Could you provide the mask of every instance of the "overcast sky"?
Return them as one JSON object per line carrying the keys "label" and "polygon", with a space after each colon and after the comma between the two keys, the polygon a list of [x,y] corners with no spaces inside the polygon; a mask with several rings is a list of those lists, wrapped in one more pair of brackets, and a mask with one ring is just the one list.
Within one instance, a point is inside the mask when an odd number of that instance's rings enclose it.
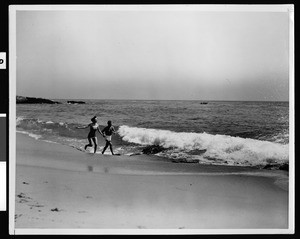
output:
{"label": "overcast sky", "polygon": [[288,100],[289,86],[289,14],[282,12],[214,12],[192,11],[17,11],[17,95],[62,99],[171,99],[222,100]]}

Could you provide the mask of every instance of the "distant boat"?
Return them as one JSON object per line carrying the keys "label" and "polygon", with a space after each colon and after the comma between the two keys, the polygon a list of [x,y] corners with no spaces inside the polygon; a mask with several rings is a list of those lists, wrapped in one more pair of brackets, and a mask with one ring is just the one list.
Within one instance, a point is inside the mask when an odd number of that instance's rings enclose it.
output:
{"label": "distant boat", "polygon": [[200,104],[208,104],[208,102],[200,102]]}

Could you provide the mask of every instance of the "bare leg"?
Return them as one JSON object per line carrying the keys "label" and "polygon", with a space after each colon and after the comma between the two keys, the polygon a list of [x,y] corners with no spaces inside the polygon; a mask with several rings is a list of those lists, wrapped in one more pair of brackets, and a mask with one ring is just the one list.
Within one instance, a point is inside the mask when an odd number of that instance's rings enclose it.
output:
{"label": "bare leg", "polygon": [[93,146],[92,143],[91,138],[88,138],[89,144],[85,145],[84,149],[85,147],[85,151],[87,147],[92,147]]}
{"label": "bare leg", "polygon": [[112,154],[113,155],[114,155],[112,146],[111,142],[109,142],[110,150]]}
{"label": "bare leg", "polygon": [[109,143],[110,142],[106,141],[106,144],[102,152],[103,155],[105,151],[109,145]]}
{"label": "bare leg", "polygon": [[97,149],[97,138],[95,137],[93,138],[92,139],[94,143],[94,153],[96,153]]}

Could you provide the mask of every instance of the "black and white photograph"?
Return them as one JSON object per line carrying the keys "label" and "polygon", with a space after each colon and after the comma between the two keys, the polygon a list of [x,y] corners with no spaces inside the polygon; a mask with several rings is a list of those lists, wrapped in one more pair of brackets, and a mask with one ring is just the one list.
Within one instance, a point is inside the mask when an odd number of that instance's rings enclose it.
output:
{"label": "black and white photograph", "polygon": [[294,62],[294,10],[293,5],[21,5],[11,5],[9,10],[10,120],[10,151],[9,226],[10,234],[129,234],[275,234],[289,234],[294,232]]}

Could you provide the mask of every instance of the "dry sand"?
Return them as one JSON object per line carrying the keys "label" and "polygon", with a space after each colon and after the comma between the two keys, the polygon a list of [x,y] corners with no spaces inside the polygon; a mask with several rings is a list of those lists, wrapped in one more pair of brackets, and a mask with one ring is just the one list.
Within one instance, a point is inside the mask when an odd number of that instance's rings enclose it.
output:
{"label": "dry sand", "polygon": [[288,225],[288,201],[287,180],[288,176],[286,172],[275,172],[238,167],[203,166],[197,165],[172,163],[158,158],[143,155],[137,156],[116,156],[84,153],[63,145],[39,141],[22,134],[17,134],[15,213],[15,229],[32,228],[38,229],[49,228],[76,229],[80,228],[97,229],[272,229],[286,229]]}

